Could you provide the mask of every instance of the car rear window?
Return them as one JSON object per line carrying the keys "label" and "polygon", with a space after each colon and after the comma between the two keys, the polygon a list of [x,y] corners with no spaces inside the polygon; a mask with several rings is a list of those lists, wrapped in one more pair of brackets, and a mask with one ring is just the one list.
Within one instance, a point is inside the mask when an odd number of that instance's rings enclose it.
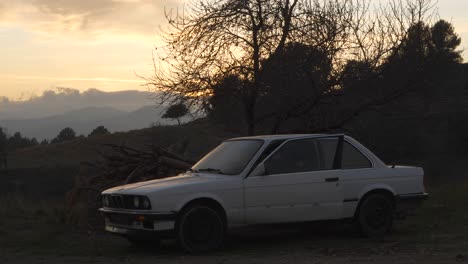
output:
{"label": "car rear window", "polygon": [[368,158],[359,151],[358,149],[348,142],[345,141],[343,145],[342,170],[343,169],[349,169],[368,168],[372,167],[372,165]]}

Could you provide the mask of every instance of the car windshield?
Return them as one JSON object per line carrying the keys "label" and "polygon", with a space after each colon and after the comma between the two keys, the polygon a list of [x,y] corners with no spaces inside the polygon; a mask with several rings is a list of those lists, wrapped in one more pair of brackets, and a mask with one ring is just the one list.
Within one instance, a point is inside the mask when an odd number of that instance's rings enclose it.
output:
{"label": "car windshield", "polygon": [[241,173],[247,164],[263,144],[263,140],[233,140],[229,141],[225,141],[205,156],[191,168],[196,172],[204,172],[221,174],[234,175]]}

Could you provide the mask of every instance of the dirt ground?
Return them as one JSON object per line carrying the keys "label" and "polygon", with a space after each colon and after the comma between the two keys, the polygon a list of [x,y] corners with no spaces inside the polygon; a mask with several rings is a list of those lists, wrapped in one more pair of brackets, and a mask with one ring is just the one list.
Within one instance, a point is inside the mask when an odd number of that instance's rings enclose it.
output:
{"label": "dirt ground", "polygon": [[161,246],[151,245],[143,248],[135,247],[122,238],[87,228],[80,228],[68,223],[62,200],[52,201],[26,198],[21,195],[0,195],[0,264],[20,263],[22,264],[103,263],[164,263],[226,264],[235,263],[249,264],[266,263],[286,263],[290,264],[311,263],[386,263],[390,264],[403,263],[468,263],[468,182],[441,186],[429,189],[430,197],[413,215],[404,220],[396,221],[393,231],[383,239],[368,239],[360,237],[350,222],[337,222],[264,226],[256,226],[231,230],[223,248],[213,253],[200,255],[190,255],[179,249],[174,241],[164,241]]}
{"label": "dirt ground", "polygon": [[0,262],[4,264],[15,263],[31,264],[36,263],[52,264],[59,263],[196,263],[204,264],[213,263],[219,264],[240,263],[244,264],[267,263],[403,263],[468,263],[468,238],[462,234],[445,234],[441,232],[435,232],[429,235],[423,233],[424,239],[411,230],[411,226],[397,225],[392,233],[383,239],[370,239],[360,238],[349,223],[317,223],[299,226],[264,226],[236,229],[232,231],[223,248],[217,252],[201,255],[189,255],[180,250],[173,241],[165,241],[159,246],[150,246],[143,248],[138,248],[131,245],[123,238],[99,233],[85,238],[83,233],[75,236],[62,236],[51,239],[62,245],[50,243],[44,236],[44,245],[33,245],[18,247],[12,244],[3,247],[0,251],[2,258]]}

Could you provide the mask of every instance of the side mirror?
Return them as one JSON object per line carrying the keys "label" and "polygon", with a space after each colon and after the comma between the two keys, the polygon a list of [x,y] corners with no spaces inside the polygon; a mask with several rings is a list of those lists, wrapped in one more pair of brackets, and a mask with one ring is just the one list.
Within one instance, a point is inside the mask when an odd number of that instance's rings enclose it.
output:
{"label": "side mirror", "polygon": [[262,176],[266,175],[266,171],[264,163],[263,162],[257,165],[257,166],[252,172],[250,176]]}

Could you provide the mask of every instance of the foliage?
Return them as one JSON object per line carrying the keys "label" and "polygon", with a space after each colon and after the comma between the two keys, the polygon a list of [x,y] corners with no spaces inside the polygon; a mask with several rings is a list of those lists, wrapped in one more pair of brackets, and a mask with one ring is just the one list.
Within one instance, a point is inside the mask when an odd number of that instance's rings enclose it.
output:
{"label": "foliage", "polygon": [[280,127],[283,122],[308,114],[312,108],[316,107],[316,103],[322,99],[323,94],[328,88],[329,79],[332,69],[332,63],[326,52],[316,47],[297,43],[287,43],[283,52],[273,55],[263,63],[264,73],[262,78],[265,89],[265,94],[258,99],[258,112],[262,119],[272,118],[272,133],[278,133]]}
{"label": "foliage", "polygon": [[107,128],[106,128],[103,126],[99,126],[93,130],[89,135],[90,137],[92,136],[105,135],[110,134],[110,133]]}
{"label": "foliage", "polygon": [[461,52],[456,50],[462,41],[455,32],[453,26],[444,20],[440,20],[432,26],[430,26],[422,21],[415,24],[410,27],[406,36],[402,41],[400,49],[392,55],[400,60],[404,60],[409,63],[423,64],[427,63],[431,60],[443,63],[460,63],[462,59],[460,54]]}
{"label": "foliage", "polygon": [[8,156],[8,153],[13,151],[19,149],[35,146],[39,144],[36,138],[31,138],[23,137],[20,132],[16,132],[13,136],[9,137],[6,132],[0,126],[0,166],[6,168],[7,168],[8,164],[7,160]]}
{"label": "foliage", "polygon": [[169,106],[169,107],[163,115],[162,118],[176,119],[179,125],[180,125],[180,118],[181,118],[189,113],[187,106],[183,103],[180,103]]}
{"label": "foliage", "polygon": [[36,138],[32,138],[30,139],[26,137],[23,137],[20,132],[15,132],[13,136],[9,138],[8,139],[8,147],[10,150],[14,150],[28,147],[38,145],[38,142]]}
{"label": "foliage", "polygon": [[436,60],[444,62],[451,62],[460,63],[462,62],[461,51],[458,51],[457,49],[461,43],[461,39],[455,32],[455,30],[452,24],[444,20],[440,20],[432,26],[431,31],[432,40],[433,46],[433,54]]}
{"label": "foliage", "polygon": [[7,137],[6,132],[2,129],[4,128],[0,127],[0,152],[6,151],[7,144],[8,140],[7,142]]}
{"label": "foliage", "polygon": [[242,103],[241,93],[242,81],[236,76],[227,76],[225,79],[213,86],[213,93],[208,102],[207,111],[209,120],[217,124],[226,124],[230,129],[239,127],[243,124],[244,110]]}
{"label": "foliage", "polygon": [[76,138],[76,133],[72,128],[68,127],[60,131],[60,133],[50,142],[53,143],[59,143],[72,140]]}
{"label": "foliage", "polygon": [[7,157],[7,153],[8,141],[6,133],[3,129],[4,128],[0,127],[0,166],[5,168],[7,167],[7,163],[6,161]]}

